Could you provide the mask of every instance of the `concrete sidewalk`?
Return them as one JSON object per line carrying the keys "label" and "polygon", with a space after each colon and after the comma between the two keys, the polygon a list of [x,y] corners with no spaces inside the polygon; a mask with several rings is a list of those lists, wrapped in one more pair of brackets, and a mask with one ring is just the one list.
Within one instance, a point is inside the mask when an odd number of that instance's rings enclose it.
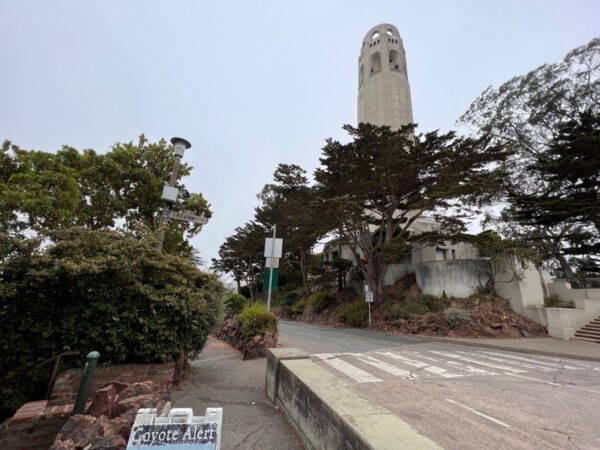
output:
{"label": "concrete sidewalk", "polygon": [[192,369],[188,374],[188,378],[172,395],[173,407],[191,407],[197,415],[202,415],[207,407],[223,407],[223,429],[221,449],[250,449],[299,450],[304,448],[298,436],[282,414],[267,398],[264,391],[266,359],[242,361],[239,352],[221,341],[211,338],[199,358],[191,362]]}
{"label": "concrete sidewalk", "polygon": [[600,344],[573,339],[568,341],[552,338],[531,338],[509,339],[477,339],[418,336],[430,342],[440,342],[505,350],[542,355],[571,358],[594,361],[600,361]]}

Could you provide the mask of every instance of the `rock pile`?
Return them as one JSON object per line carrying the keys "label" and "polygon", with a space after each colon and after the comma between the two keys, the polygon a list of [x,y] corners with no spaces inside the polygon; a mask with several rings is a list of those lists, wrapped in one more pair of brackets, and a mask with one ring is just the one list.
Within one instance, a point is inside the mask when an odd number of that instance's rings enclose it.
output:
{"label": "rock pile", "polygon": [[143,408],[156,408],[160,411],[166,411],[171,404],[158,396],[153,381],[147,381],[130,384],[115,381],[97,390],[87,410],[85,415],[75,415],[69,418],[57,436],[50,450],[84,450],[124,450],[126,446],[138,409]]}
{"label": "rock pile", "polygon": [[244,341],[241,328],[237,321],[233,319],[226,319],[215,332],[215,336],[219,339],[227,343],[233,347],[241,351],[243,360],[254,359],[261,357],[266,357],[267,348],[273,348],[277,347],[277,333],[266,332],[264,336],[260,335],[255,336],[251,341]]}

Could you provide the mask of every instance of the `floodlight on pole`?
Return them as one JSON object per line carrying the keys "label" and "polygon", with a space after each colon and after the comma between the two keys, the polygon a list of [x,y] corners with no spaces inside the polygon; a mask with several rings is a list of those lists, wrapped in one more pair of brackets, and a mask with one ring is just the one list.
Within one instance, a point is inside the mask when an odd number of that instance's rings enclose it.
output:
{"label": "floodlight on pole", "polygon": [[174,148],[174,159],[173,166],[171,171],[169,184],[163,187],[163,193],[161,197],[165,203],[160,217],[157,249],[162,250],[166,229],[169,219],[172,204],[177,201],[178,191],[176,187],[177,178],[181,159],[187,149],[191,148],[191,143],[184,138],[174,137],[170,141]]}

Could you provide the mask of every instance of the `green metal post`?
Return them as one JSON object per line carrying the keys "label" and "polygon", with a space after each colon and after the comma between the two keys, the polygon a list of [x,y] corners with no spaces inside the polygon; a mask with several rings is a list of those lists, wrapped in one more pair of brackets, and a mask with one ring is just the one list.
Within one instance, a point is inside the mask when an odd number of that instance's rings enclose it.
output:
{"label": "green metal post", "polygon": [[100,353],[96,351],[91,351],[86,358],[86,362],[80,384],[77,395],[76,401],[73,410],[73,414],[83,414],[85,410],[85,406],[91,387]]}

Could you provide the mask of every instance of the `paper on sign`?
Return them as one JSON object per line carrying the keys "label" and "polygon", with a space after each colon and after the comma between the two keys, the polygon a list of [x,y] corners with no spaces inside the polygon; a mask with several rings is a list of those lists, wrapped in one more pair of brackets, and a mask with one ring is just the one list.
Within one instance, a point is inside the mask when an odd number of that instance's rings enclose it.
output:
{"label": "paper on sign", "polygon": [[[282,238],[275,238],[275,244],[273,250],[273,256],[276,258],[281,258],[282,254]],[[271,257],[272,246],[273,238],[266,238],[265,240],[264,257],[268,258]]]}
{"label": "paper on sign", "polygon": [[266,260],[265,268],[271,268],[271,267],[275,268],[279,268],[279,262],[280,258],[273,258],[274,262],[274,265],[271,264],[271,258],[267,257]]}

